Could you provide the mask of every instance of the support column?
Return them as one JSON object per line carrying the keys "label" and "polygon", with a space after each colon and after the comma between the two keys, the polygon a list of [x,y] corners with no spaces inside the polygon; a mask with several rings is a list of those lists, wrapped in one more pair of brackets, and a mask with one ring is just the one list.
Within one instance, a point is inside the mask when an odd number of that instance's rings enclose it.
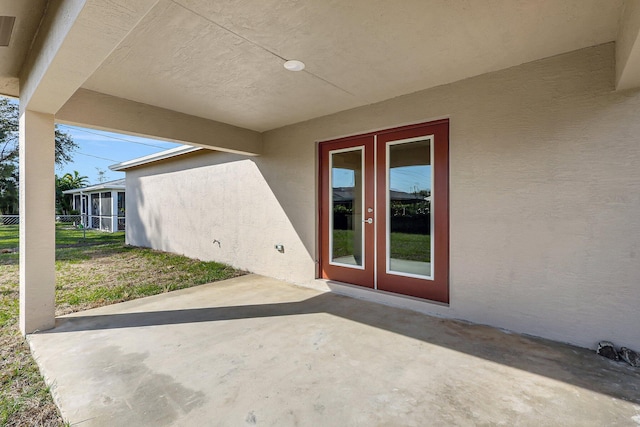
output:
{"label": "support column", "polygon": [[20,177],[19,188],[20,202],[20,239],[19,248],[20,270],[20,329],[23,334],[52,328],[55,323],[55,195],[54,188],[55,128],[53,115],[26,110],[21,113],[19,135],[20,151],[19,155]]}

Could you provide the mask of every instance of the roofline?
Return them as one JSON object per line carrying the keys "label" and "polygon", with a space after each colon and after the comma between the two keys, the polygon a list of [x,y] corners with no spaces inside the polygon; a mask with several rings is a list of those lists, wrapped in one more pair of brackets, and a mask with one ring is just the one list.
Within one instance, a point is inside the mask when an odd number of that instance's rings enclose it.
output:
{"label": "roofline", "polygon": [[113,171],[125,171],[128,169],[159,161],[168,159],[204,149],[201,147],[195,147],[187,145],[183,145],[171,149],[145,156],[126,161],[109,166],[109,169]]}
{"label": "roofline", "polygon": [[120,185],[122,186],[111,186],[101,187],[95,186],[83,188],[69,190],[63,191],[63,194],[73,194],[85,192],[85,193],[89,193],[98,191],[103,190],[124,190],[126,189],[124,185]]}
{"label": "roofline", "polygon": [[112,181],[103,183],[76,189],[66,190],[61,193],[66,194],[72,194],[86,192],[91,192],[110,189],[113,190],[125,190],[126,186],[125,184],[114,184],[112,183],[124,181],[124,179],[119,179]]}

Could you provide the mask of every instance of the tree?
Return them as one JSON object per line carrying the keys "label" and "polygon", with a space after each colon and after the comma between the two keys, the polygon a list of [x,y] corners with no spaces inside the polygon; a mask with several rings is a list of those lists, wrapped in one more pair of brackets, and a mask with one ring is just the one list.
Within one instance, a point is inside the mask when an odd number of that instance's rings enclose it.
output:
{"label": "tree", "polygon": [[69,189],[74,189],[83,187],[88,184],[88,176],[81,176],[78,171],[73,170],[73,174],[67,173],[63,175],[62,180],[69,185]]}
{"label": "tree", "polygon": [[88,176],[81,176],[78,171],[73,171],[73,174],[69,173],[64,174],[62,177],[55,176],[56,202],[56,212],[59,214],[67,215],[71,213],[71,196],[62,194],[64,191],[83,187],[88,183]]}
{"label": "tree", "polygon": [[[0,96],[0,214],[12,214],[18,212],[18,195],[19,169],[18,165],[19,147],[18,133],[19,129],[19,110],[18,105],[7,98]],[[59,166],[71,161],[73,151],[78,148],[71,136],[59,130],[56,125],[55,134],[55,161]]]}
{"label": "tree", "polygon": [[17,122],[18,109],[16,105],[11,103],[5,98],[0,98],[0,213],[13,213],[17,211],[18,205],[18,162]]}
{"label": "tree", "polygon": [[2,162],[0,165],[0,214],[5,213],[11,214],[18,211],[18,167],[12,162]]}

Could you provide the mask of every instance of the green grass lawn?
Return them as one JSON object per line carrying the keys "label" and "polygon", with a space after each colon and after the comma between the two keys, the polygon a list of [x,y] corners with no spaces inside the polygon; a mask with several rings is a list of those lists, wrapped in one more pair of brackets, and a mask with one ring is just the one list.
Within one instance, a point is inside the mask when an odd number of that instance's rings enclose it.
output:
{"label": "green grass lawn", "polygon": [[[430,262],[431,258],[431,236],[418,234],[398,233],[393,232],[391,236],[390,246],[391,250],[391,258],[416,261]],[[333,230],[333,257],[335,258],[343,256],[352,255],[354,246],[354,234],[353,230]]]}
{"label": "green grass lawn", "polygon": [[[85,232],[81,229],[72,226],[72,224],[58,223],[56,226],[56,246],[59,247],[66,245],[94,245],[104,243],[118,243],[122,244],[124,241],[124,232],[106,233],[93,230],[86,230],[86,240],[85,237]],[[6,249],[17,250],[19,243],[19,225],[0,225],[0,250]]]}
{"label": "green grass lawn", "polygon": [[[86,238],[82,231],[60,223],[56,227],[56,316],[68,313],[234,277],[245,273],[216,262],[204,262],[178,255],[124,245],[124,232],[110,233],[86,230]],[[34,362],[28,348],[18,329],[19,287],[18,252],[0,254],[0,353],[2,360],[0,367],[0,426],[43,425],[59,425],[63,423]],[[18,247],[18,226],[0,226],[0,249],[13,250]]]}
{"label": "green grass lawn", "polygon": [[344,256],[353,255],[354,253],[354,234],[353,230],[333,230],[333,258],[336,258]]}
{"label": "green grass lawn", "polygon": [[0,250],[5,249],[13,249],[18,247],[19,243],[19,238],[18,225],[0,225]]}
{"label": "green grass lawn", "polygon": [[391,253],[391,258],[398,259],[416,261],[427,262],[431,262],[431,236],[427,235],[400,233],[391,233],[390,249]]}

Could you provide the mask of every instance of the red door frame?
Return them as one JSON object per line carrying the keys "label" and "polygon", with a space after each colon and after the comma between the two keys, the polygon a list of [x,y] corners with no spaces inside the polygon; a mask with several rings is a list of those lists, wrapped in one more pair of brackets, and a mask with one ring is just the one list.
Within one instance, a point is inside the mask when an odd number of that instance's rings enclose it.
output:
{"label": "red door frame", "polygon": [[[375,289],[377,280],[377,289],[445,303],[449,301],[449,119],[388,129],[319,143],[319,183],[318,200],[319,206],[320,276]],[[433,183],[434,227],[432,236],[434,240],[433,269],[432,279],[421,279],[386,273],[386,142],[430,135],[434,135]],[[374,224],[377,229],[377,255],[375,273],[372,263],[375,251],[373,240],[373,228],[368,224],[364,224],[365,236],[365,261],[366,271],[336,266],[329,263],[329,224],[330,207],[328,203],[329,177],[328,152],[359,145],[365,148],[365,178],[365,200],[373,200],[374,180],[377,186],[377,205],[374,209]],[[378,151],[374,175],[374,149]]]}
{"label": "red door frame", "polygon": [[[377,133],[377,206],[377,289],[447,303],[449,302],[449,196],[448,179],[449,175],[448,144],[449,125],[448,120],[434,122],[390,130]],[[386,213],[386,147],[389,142],[425,136],[433,135],[433,183],[432,183],[434,226],[431,231],[432,235],[434,252],[432,256],[432,279],[423,279],[386,273]]]}
{"label": "red door frame", "polygon": [[[328,160],[331,151],[360,146],[364,147],[364,177],[365,201],[374,201],[374,184],[375,180],[374,169],[374,140],[373,135],[345,138],[320,144],[319,154],[320,180],[320,225],[321,246],[320,251],[321,257],[320,261],[321,277],[326,278],[332,278],[345,282],[371,288],[375,286],[374,276],[375,252],[374,234],[373,224],[363,223],[364,243],[364,263],[365,269],[361,269],[337,265],[330,263],[331,257],[329,253],[330,247],[329,238],[331,207],[328,202],[329,198],[329,182],[330,175],[329,164],[325,164]],[[368,216],[365,210],[363,217]]]}

